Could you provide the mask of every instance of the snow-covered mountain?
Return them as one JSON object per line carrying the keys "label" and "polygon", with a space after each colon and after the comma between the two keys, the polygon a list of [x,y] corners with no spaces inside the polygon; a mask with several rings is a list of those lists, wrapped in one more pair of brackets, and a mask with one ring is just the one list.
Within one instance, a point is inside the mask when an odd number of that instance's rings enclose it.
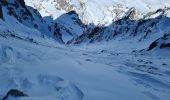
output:
{"label": "snow-covered mountain", "polygon": [[[152,1],[153,0],[147,1],[135,0],[132,2],[128,0],[99,0],[101,1],[95,0],[25,0],[27,5],[29,5],[35,8],[36,9],[40,12],[42,16],[51,16],[53,20],[58,20],[54,22],[57,23],[60,27],[61,34],[64,41],[64,42],[73,43],[78,43],[81,41],[91,41],[90,42],[94,41],[109,40],[113,38],[118,34],[121,34],[126,35],[126,34],[135,36],[139,33],[145,35],[138,38],[141,38],[139,40],[146,38],[148,33],[151,33],[156,30],[159,26],[155,25],[161,23],[165,19],[163,18],[159,20],[159,17],[164,16],[169,17],[167,15],[170,5],[170,0],[162,1],[158,0]],[[71,16],[63,17],[66,13],[70,12],[74,10],[77,14],[76,13],[77,18],[72,18]],[[162,35],[158,35],[158,36],[154,38],[158,38]],[[81,24],[78,23],[78,26],[75,22],[80,22]],[[158,29],[157,31],[162,31],[162,29]],[[139,31],[143,30],[143,32],[142,33]],[[88,40],[87,39],[90,37],[90,39]],[[74,19],[78,20],[74,21]],[[97,31],[97,33],[95,32],[93,31]],[[93,35],[97,34],[97,36]]]}
{"label": "snow-covered mountain", "polygon": [[170,8],[159,9],[154,12],[151,12],[147,14],[143,17],[136,19],[136,17],[138,14],[135,8],[131,8],[126,13],[121,19],[114,21],[113,22],[111,25],[107,26],[96,26],[94,25],[89,28],[87,28],[87,31],[79,37],[68,42],[71,43],[78,44],[86,42],[89,43],[106,40],[107,41],[114,39],[124,40],[125,39],[137,38],[138,41],[152,40],[153,41],[158,38],[164,35],[164,33],[169,32],[170,28],[170,20],[169,16],[170,12]]}
{"label": "snow-covered mountain", "polygon": [[84,29],[88,26],[84,24],[83,23],[79,18],[79,16],[75,11],[71,11],[62,15],[58,18],[52,22],[54,27],[55,27],[56,31],[56,34],[61,34],[62,39],[64,42],[68,42],[70,40],[78,37],[84,33]]}
{"label": "snow-covered mountain", "polygon": [[42,15],[43,16],[48,16],[50,15],[55,19],[62,14],[69,11],[74,10],[78,13],[83,21],[84,22],[89,23],[102,24],[108,24],[112,23],[112,20],[118,17],[118,18],[122,16],[121,15],[131,8],[134,7],[142,14],[146,14],[146,13],[154,11],[160,8],[164,8],[166,6],[170,6],[170,0],[151,0],[147,1],[137,0],[133,0],[133,2],[129,0],[99,0],[101,1],[95,0],[25,0],[26,2],[26,4],[38,9]]}
{"label": "snow-covered mountain", "polygon": [[[46,37],[48,38],[52,38],[58,41],[58,42],[62,42],[62,40],[59,34],[54,35],[55,31],[53,27],[50,27],[48,23],[43,19],[37,10],[31,7],[25,5],[25,4],[24,0],[2,0],[0,1],[1,7],[1,19],[7,24],[9,28],[10,26],[9,30],[11,33],[15,33],[16,36],[17,34],[22,35],[24,35],[26,37],[34,38],[34,36],[37,36],[42,38]],[[25,34],[20,34],[22,32]],[[20,32],[16,32],[18,31],[22,31]],[[2,29],[1,31],[3,31]]]}
{"label": "snow-covered mountain", "polygon": [[139,0],[58,0],[0,0],[0,100],[168,100],[170,97],[170,51],[170,0],[151,0],[147,1]]}

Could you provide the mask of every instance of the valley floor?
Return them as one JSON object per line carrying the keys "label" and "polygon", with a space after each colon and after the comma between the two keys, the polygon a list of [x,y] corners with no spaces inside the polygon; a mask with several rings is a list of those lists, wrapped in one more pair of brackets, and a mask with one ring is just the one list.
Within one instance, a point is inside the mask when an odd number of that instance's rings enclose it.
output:
{"label": "valley floor", "polygon": [[8,90],[13,88],[18,89],[22,91],[28,95],[28,97],[19,98],[22,100],[89,100],[168,100],[170,97],[170,55],[156,55],[159,53],[132,53],[125,48],[120,48],[116,46],[112,48],[108,46],[99,48],[96,44],[89,46],[83,46],[79,47],[65,46],[50,44],[45,45],[32,43],[25,41],[20,40],[13,38],[4,38],[0,37],[0,98],[4,97],[8,91]]}

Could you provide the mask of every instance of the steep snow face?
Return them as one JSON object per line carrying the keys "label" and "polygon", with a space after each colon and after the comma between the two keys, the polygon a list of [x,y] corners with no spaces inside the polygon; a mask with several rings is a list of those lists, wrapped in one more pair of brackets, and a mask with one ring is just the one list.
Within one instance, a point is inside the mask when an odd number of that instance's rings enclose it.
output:
{"label": "steep snow face", "polygon": [[29,5],[39,10],[43,17],[44,16],[53,16],[54,20],[55,19],[59,16],[64,13],[75,9],[80,16],[84,23],[95,23],[96,25],[98,24],[107,25],[111,23],[113,19],[119,18],[129,9],[133,7],[134,7],[139,11],[140,15],[146,14],[146,13],[154,11],[160,8],[164,8],[166,6],[170,6],[170,0],[148,0],[150,1],[136,0],[131,1],[129,0],[99,0],[101,1],[95,0],[25,0],[27,5]]}
{"label": "steep snow face", "polygon": [[[43,38],[52,38],[61,43],[63,43],[62,38],[61,40],[61,35],[55,32],[55,28],[54,25],[52,25],[45,21],[37,10],[31,7],[25,5],[25,4],[24,0],[1,0],[0,3],[0,13],[1,17],[0,18],[6,23],[10,25],[8,26],[14,26],[16,27],[12,30],[21,31],[22,31],[23,34],[21,35],[27,35],[25,36],[32,35],[36,35]],[[13,32],[13,33],[17,33],[17,32]],[[18,33],[22,33],[20,32],[18,32]],[[33,31],[35,32],[32,32]]]}
{"label": "steep snow face", "polygon": [[[49,26],[49,24],[45,21],[37,10],[31,7],[26,6],[24,0],[1,0],[0,3],[0,13],[1,11],[0,17],[3,21],[11,26],[15,26],[15,28],[13,30],[21,31],[25,33],[21,35],[31,35],[35,36],[36,35],[43,38],[43,37],[54,38],[56,40],[61,43],[62,41],[60,35],[56,34],[54,36],[54,28]],[[27,29],[31,31],[35,31],[36,32],[32,32],[26,31]]]}
{"label": "steep snow face", "polygon": [[10,24],[20,23],[28,27],[33,28],[38,30],[43,34],[41,35],[49,33],[48,29],[47,28],[47,24],[44,23],[42,18],[40,14],[34,9],[30,7],[31,8],[27,8],[24,2],[24,0],[8,0],[6,1],[1,1],[2,5],[3,18],[5,22],[9,23]]}
{"label": "steep snow face", "polygon": [[34,27],[34,23],[33,19],[34,19],[30,12],[27,10],[25,5],[17,0],[1,0],[0,2],[1,8],[1,12],[0,27],[1,31],[0,29],[1,36],[5,36],[4,37],[8,35],[19,36],[27,38],[38,38],[36,37],[42,38],[43,34],[44,33],[42,33],[38,30],[35,28]]}
{"label": "steep snow face", "polygon": [[83,34],[84,30],[86,27],[86,25],[82,23],[83,22],[79,19],[79,15],[74,11],[70,11],[70,12],[64,14],[59,17],[55,20],[53,22],[55,28],[56,34],[62,34],[62,39],[64,42],[68,42],[70,40],[78,37]]}

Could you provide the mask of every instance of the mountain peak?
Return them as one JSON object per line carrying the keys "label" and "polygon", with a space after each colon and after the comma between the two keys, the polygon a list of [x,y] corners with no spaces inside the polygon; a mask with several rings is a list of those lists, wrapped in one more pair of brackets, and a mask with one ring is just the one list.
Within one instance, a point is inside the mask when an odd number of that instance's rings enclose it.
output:
{"label": "mountain peak", "polygon": [[[144,1],[140,0],[135,0],[132,2],[128,0],[99,0],[101,1],[95,0],[42,0],[25,0],[27,5],[29,5],[39,10],[42,16],[51,16],[55,19],[64,13],[74,10],[80,15],[80,19],[86,24],[93,23],[97,25],[100,24],[108,24],[112,23],[112,20],[119,19],[126,12],[130,9],[133,8],[135,8],[140,14],[145,15],[146,13],[154,11],[160,8],[164,8],[166,6],[170,6],[170,0],[163,1],[157,0]],[[48,5],[50,7],[45,7]]]}

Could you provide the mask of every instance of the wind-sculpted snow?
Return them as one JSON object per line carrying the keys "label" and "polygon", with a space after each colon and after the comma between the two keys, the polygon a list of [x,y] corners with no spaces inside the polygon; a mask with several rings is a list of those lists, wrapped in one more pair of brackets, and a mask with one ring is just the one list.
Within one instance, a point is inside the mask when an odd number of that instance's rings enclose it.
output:
{"label": "wind-sculpted snow", "polygon": [[[35,65],[31,65],[27,64],[29,63],[40,60],[42,58],[39,58],[39,54],[35,54],[35,52],[31,52],[28,50],[23,50],[25,49],[16,47],[14,48],[10,46],[11,45],[7,46],[0,45],[0,89],[1,87],[0,94],[0,98],[5,97],[6,93],[11,89],[18,89],[22,91],[28,95],[28,97],[23,97],[22,100],[27,100],[40,99],[42,100],[46,98],[47,99],[67,100],[82,100],[84,95],[82,91],[75,85],[74,84],[55,75],[46,72],[48,68],[45,70],[39,66]],[[18,63],[21,62],[20,64]]]}
{"label": "wind-sculpted snow", "polygon": [[3,98],[7,93],[11,89],[16,89],[29,96],[23,97],[18,97],[22,100],[38,100],[36,99],[44,100],[48,99],[67,100],[106,100],[104,99],[111,100],[115,99],[120,100],[128,99],[151,100],[168,100],[170,93],[169,75],[170,70],[168,67],[170,64],[169,60],[169,56],[156,56],[151,54],[147,55],[143,54],[133,53],[129,52],[135,49],[139,49],[144,47],[138,47],[139,43],[135,43],[129,47],[128,45],[133,42],[128,41],[120,42],[124,47],[116,46],[116,42],[109,42],[113,45],[108,45],[102,44],[98,45],[94,44],[85,47],[66,47],[59,45],[54,44],[48,40],[48,44],[42,45],[40,42],[36,43],[29,41],[8,36],[4,37],[0,36],[0,42],[1,40],[0,49],[0,97]]}

